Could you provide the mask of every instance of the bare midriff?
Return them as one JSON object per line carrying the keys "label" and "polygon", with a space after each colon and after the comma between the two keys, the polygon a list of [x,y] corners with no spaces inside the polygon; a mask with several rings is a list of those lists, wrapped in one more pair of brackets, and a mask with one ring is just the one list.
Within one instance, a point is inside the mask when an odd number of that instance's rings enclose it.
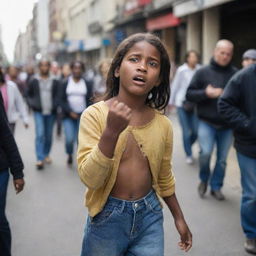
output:
{"label": "bare midriff", "polygon": [[149,163],[147,157],[143,153],[143,145],[139,145],[135,139],[132,133],[128,133],[128,134],[126,147],[124,151],[120,162],[116,180],[115,184],[111,192],[111,196],[124,200],[128,200],[131,201],[140,199],[148,194],[152,187],[152,178]]}

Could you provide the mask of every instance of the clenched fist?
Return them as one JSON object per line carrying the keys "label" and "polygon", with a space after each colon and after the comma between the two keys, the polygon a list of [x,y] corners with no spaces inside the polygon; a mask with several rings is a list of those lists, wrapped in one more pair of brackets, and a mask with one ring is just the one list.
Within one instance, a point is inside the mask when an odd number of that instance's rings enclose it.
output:
{"label": "clenched fist", "polygon": [[107,123],[106,125],[108,130],[117,135],[119,135],[129,124],[131,117],[131,110],[128,106],[121,102],[118,102],[117,100],[113,102],[113,103],[109,108],[109,112],[107,118]]}

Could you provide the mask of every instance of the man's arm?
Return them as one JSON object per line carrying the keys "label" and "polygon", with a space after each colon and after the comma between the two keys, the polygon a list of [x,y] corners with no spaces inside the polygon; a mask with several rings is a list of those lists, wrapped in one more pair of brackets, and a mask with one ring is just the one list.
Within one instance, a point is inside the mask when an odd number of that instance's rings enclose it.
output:
{"label": "man's arm", "polygon": [[203,78],[202,69],[199,69],[193,76],[187,91],[186,96],[187,100],[191,101],[192,102],[199,102],[208,99],[205,88],[203,85]]}
{"label": "man's arm", "polygon": [[251,119],[244,113],[243,113],[239,107],[241,102],[241,94],[242,96],[241,87],[242,79],[240,74],[238,74],[231,78],[226,87],[223,94],[220,98],[218,102],[218,110],[221,116],[225,121],[231,125],[234,130],[247,132],[252,133],[253,131],[253,126],[255,130],[256,124],[256,120]]}

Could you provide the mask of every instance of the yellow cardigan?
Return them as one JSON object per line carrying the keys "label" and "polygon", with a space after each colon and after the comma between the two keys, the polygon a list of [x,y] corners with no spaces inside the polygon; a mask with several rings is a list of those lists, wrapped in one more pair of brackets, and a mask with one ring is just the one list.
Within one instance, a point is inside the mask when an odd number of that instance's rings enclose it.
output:
{"label": "yellow cardigan", "polygon": [[164,197],[171,196],[175,191],[175,179],[172,170],[171,162],[173,143],[173,135],[171,123],[168,118],[159,112],[155,110],[155,116],[150,122],[143,126],[128,126],[120,135],[117,142],[113,158],[111,159],[105,156],[98,148],[98,143],[106,125],[106,120],[108,112],[108,107],[103,100],[87,108],[83,113],[81,117],[80,124],[78,141],[79,141],[77,158],[78,162],[78,170],[80,178],[84,184],[88,187],[85,204],[88,208],[90,217],[92,217],[99,213],[103,208],[114,185],[117,177],[117,172],[121,158],[126,146],[127,135],[130,131],[139,145],[143,153],[148,159],[152,176],[152,184],[153,188],[160,197]]}

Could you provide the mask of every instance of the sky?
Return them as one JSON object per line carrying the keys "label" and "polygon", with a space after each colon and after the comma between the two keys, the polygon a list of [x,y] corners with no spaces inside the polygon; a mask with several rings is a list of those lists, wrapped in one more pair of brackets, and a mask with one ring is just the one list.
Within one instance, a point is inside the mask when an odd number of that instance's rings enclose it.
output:
{"label": "sky", "polygon": [[2,38],[5,52],[9,61],[13,61],[14,48],[16,40],[20,32],[24,32],[29,21],[32,17],[32,12],[34,3],[38,0],[0,0],[0,22],[2,29]]}

